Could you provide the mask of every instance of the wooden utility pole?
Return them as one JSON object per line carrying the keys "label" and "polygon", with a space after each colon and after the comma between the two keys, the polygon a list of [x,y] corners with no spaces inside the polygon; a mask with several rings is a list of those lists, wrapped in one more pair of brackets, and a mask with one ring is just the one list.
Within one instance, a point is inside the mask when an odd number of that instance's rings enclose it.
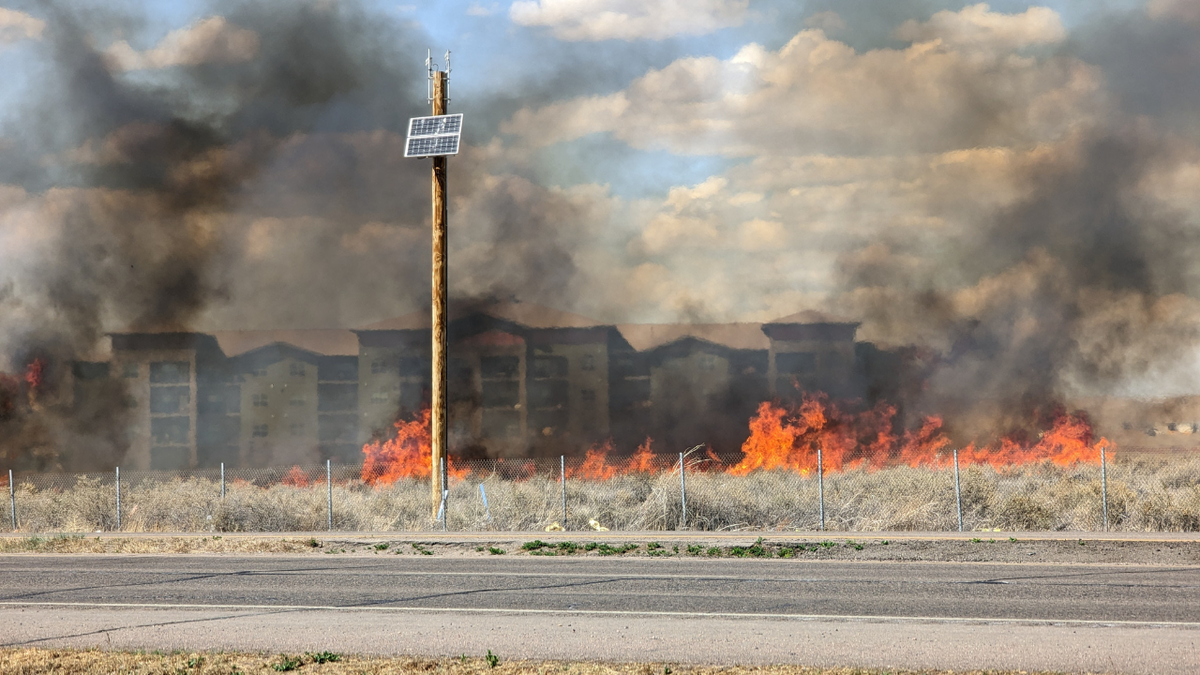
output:
{"label": "wooden utility pole", "polygon": [[[437,517],[446,483],[445,461],[447,457],[448,406],[447,387],[448,355],[447,318],[447,156],[434,156],[432,160],[432,334],[431,449],[431,480],[433,517]],[[433,71],[432,115],[446,115],[447,71]]]}

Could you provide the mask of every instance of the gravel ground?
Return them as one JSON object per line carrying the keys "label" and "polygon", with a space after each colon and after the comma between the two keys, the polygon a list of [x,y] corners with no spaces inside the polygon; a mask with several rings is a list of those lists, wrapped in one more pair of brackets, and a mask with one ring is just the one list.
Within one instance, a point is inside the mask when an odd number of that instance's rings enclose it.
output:
{"label": "gravel ground", "polygon": [[604,534],[582,533],[367,535],[312,534],[266,535],[49,535],[0,537],[0,554],[42,553],[113,554],[186,553],[190,554],[273,553],[356,556],[417,555],[468,557],[544,555],[654,557],[765,557],[816,560],[1087,563],[1177,565],[1200,565],[1200,539],[1191,536],[1165,535],[1161,539],[1123,537],[1115,538],[1095,533],[1053,536],[995,532],[964,536],[896,534],[851,537],[827,535],[785,535],[776,533],[723,535],[690,535],[686,533]]}
{"label": "gravel ground", "polygon": [[596,675],[606,674],[665,675],[895,675],[1018,675],[1018,671],[883,670],[848,668],[816,668],[799,666],[713,667],[655,663],[615,663],[576,661],[500,661],[493,665],[484,657],[464,657],[456,659],[378,658],[331,654],[268,654],[213,652],[180,652],[168,653],[114,652],[94,650],[10,649],[0,651],[0,671],[12,675],[96,673],[128,673],[132,675],[170,673],[205,675],[237,673],[269,673],[295,671],[325,675],[427,673],[458,675],[485,673],[492,675],[510,675],[521,673]]}

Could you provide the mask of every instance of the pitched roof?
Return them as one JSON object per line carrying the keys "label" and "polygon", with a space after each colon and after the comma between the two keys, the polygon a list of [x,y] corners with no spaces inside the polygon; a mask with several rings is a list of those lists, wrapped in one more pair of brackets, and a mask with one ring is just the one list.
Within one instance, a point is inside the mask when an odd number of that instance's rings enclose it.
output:
{"label": "pitched roof", "polygon": [[758,323],[730,323],[726,324],[617,324],[617,329],[629,344],[637,351],[644,351],[652,349],[690,337],[721,345],[731,349],[764,350],[769,348],[769,340]]}
{"label": "pitched roof", "polygon": [[357,336],[352,331],[343,329],[300,329],[290,330],[219,331],[211,333],[216,339],[223,353],[230,358],[270,345],[281,343],[326,356],[358,356],[359,348]]}
{"label": "pitched roof", "polygon": [[[536,329],[553,328],[589,328],[607,325],[589,318],[537,304],[524,302],[496,302],[492,303],[469,303],[465,305],[450,304],[449,317],[451,321],[478,314]],[[426,309],[377,322],[363,327],[358,330],[414,330],[429,329],[431,324],[430,310]]]}

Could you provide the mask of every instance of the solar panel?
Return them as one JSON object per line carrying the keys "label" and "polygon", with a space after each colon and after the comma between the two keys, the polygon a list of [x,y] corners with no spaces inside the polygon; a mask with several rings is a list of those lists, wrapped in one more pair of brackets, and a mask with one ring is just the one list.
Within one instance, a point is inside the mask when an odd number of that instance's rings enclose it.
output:
{"label": "solar panel", "polygon": [[458,154],[463,115],[459,114],[411,118],[405,153],[405,157],[428,157]]}

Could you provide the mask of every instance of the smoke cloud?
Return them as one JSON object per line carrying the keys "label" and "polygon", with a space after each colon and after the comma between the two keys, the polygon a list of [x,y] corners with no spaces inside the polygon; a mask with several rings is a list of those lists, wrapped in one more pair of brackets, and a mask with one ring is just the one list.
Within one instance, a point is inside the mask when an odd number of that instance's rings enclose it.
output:
{"label": "smoke cloud", "polygon": [[[451,286],[455,298],[516,297],[614,322],[770,320],[811,307],[863,322],[860,337],[888,347],[917,346],[925,385],[897,389],[905,411],[944,414],[963,439],[1006,431],[1038,409],[1087,395],[1192,393],[1197,359],[1196,192],[1200,185],[1200,130],[1197,126],[1200,21],[1187,0],[1153,0],[1131,11],[1097,13],[1070,27],[1047,7],[1007,13],[979,4],[941,9],[945,3],[809,3],[802,17],[796,4],[709,3],[727,14],[678,27],[638,20],[618,29],[551,12],[558,2],[521,3],[520,16],[544,49],[533,75],[454,94],[468,114],[468,144],[451,165]],[[428,290],[428,166],[402,159],[405,121],[426,111],[421,63],[430,40],[414,24],[360,2],[213,2],[192,22],[150,43],[140,41],[147,17],[102,3],[57,1],[0,12],[0,44],[32,44],[37,66],[0,133],[0,370],[19,373],[37,358],[46,364],[37,429],[2,421],[6,452],[29,456],[86,438],[100,459],[120,455],[121,407],[81,415],[58,407],[66,364],[95,352],[106,330],[354,326],[425,306]],[[659,196],[623,196],[602,178],[574,184],[546,180],[547,153],[581,141],[596,155],[627,157],[653,176],[663,154],[715,168],[694,180],[665,175]],[[758,26],[769,38],[727,49],[732,30],[748,36]],[[712,31],[722,48],[698,53],[694,36]]]}

